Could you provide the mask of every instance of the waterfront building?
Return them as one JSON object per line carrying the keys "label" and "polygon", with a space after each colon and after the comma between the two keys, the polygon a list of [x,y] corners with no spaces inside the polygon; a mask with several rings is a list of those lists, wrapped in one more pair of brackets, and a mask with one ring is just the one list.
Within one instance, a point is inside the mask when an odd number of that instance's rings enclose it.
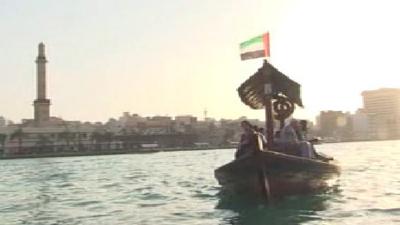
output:
{"label": "waterfront building", "polygon": [[175,116],[174,125],[174,129],[176,132],[187,133],[193,133],[196,125],[198,121],[197,117],[195,117],[191,115],[182,115],[178,116]]}
{"label": "waterfront building", "polygon": [[123,124],[125,124],[131,117],[130,113],[128,112],[124,112],[122,116],[119,117],[118,121],[122,123]]}
{"label": "waterfront building", "polygon": [[132,114],[131,116],[129,112],[124,112],[122,116],[120,117],[119,117],[118,121],[124,129],[133,130],[131,129],[135,130],[137,129],[139,124],[142,124],[146,122],[147,120],[147,119],[137,114]]}
{"label": "waterfront building", "polygon": [[189,125],[193,124],[197,122],[197,117],[195,117],[191,115],[182,115],[180,116],[175,116],[175,121],[177,124],[184,125]]}
{"label": "waterfront building", "polygon": [[358,109],[355,113],[351,115],[352,125],[353,136],[353,140],[367,140],[372,138],[370,137],[369,136],[368,130],[369,128],[368,119],[365,109]]}
{"label": "waterfront building", "polygon": [[364,107],[369,123],[369,127],[368,132],[371,137],[377,139],[389,139],[400,138],[400,89],[396,88],[381,88],[381,89],[365,91],[362,92],[363,102]]}
{"label": "waterfront building", "polygon": [[13,154],[22,154],[36,152],[48,152],[71,151],[76,151],[79,149],[86,149],[91,142],[90,135],[94,130],[90,128],[76,127],[36,127],[32,126],[28,127],[23,127],[19,125],[8,128],[8,141],[6,145],[6,153]]}
{"label": "waterfront building", "polygon": [[106,130],[113,133],[118,133],[122,131],[123,127],[122,123],[119,121],[113,118],[110,118],[104,125],[105,130]]}
{"label": "waterfront building", "polygon": [[323,136],[324,137],[333,138],[339,140],[343,137],[349,138],[348,134],[350,130],[351,123],[349,119],[349,114],[341,111],[337,111],[330,110],[326,111],[321,111],[318,117],[317,118],[317,126],[319,130],[319,135]]}
{"label": "waterfront building", "polygon": [[142,132],[143,133],[147,135],[165,134],[170,133],[172,132],[173,122],[172,118],[167,116],[156,116],[152,117],[147,117],[147,119],[144,123],[140,123],[138,124],[139,128]]}
{"label": "waterfront building", "polygon": [[4,117],[0,116],[0,127],[5,127],[6,125],[6,119]]}

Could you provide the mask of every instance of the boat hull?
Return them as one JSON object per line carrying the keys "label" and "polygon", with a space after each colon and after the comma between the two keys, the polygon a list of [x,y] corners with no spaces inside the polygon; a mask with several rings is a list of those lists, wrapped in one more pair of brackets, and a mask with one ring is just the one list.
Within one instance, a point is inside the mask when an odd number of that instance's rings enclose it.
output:
{"label": "boat hull", "polygon": [[327,188],[326,180],[340,173],[339,167],[332,163],[328,163],[317,160],[313,160],[284,154],[271,151],[259,151],[255,154],[247,155],[233,161],[215,170],[215,176],[222,188],[223,195],[243,196],[247,198],[250,197],[260,199],[265,199],[281,197],[300,194],[313,193],[323,190]]}

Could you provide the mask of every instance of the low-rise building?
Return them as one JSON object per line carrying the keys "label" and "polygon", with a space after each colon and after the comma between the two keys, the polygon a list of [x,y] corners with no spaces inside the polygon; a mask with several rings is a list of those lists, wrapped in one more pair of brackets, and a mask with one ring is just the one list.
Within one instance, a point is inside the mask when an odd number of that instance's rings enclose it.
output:
{"label": "low-rise building", "polygon": [[356,113],[351,115],[352,123],[353,140],[367,140],[371,139],[371,138],[368,131],[369,129],[368,121],[368,117],[364,109],[359,109],[355,112]]}
{"label": "low-rise building", "polygon": [[6,125],[6,119],[4,117],[0,116],[0,127],[5,127]]}

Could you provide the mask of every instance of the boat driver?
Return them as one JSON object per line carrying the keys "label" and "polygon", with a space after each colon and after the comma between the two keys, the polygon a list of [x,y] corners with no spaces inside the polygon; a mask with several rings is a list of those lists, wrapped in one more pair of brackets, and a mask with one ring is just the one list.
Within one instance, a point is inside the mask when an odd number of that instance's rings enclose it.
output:
{"label": "boat driver", "polygon": [[241,122],[241,128],[243,129],[243,133],[241,136],[239,145],[237,150],[235,154],[235,158],[239,158],[239,157],[244,155],[253,153],[257,148],[258,143],[256,134],[255,133],[253,129],[253,126],[246,120],[245,120]]}

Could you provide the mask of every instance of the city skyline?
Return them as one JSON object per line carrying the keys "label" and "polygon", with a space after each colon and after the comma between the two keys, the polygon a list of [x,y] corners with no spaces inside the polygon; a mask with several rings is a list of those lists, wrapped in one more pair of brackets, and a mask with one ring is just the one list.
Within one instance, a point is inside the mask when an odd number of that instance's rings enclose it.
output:
{"label": "city skyline", "polygon": [[[236,91],[237,87],[261,66],[261,60],[240,63],[238,44],[249,37],[267,30],[271,33],[271,63],[302,85],[305,109],[298,111],[294,116],[313,119],[319,111],[332,109],[353,112],[362,105],[360,92],[383,87],[396,87],[396,76],[400,71],[395,66],[394,55],[399,47],[396,40],[399,35],[389,28],[395,23],[395,13],[390,4],[363,3],[364,9],[357,12],[358,18],[350,18],[358,4],[352,3],[343,9],[344,1],[324,5],[315,1],[285,1],[278,3],[271,1],[252,1],[249,5],[244,2],[231,3],[224,1],[214,4],[210,1],[191,3],[176,1],[170,4],[160,3],[157,8],[148,3],[141,3],[118,1],[115,5],[101,1],[97,5],[81,2],[57,4],[47,1],[23,4],[4,0],[0,13],[5,19],[0,22],[6,34],[0,38],[0,47],[9,54],[0,56],[0,66],[2,73],[1,115],[14,121],[32,117],[33,110],[31,106],[35,91],[35,67],[33,63],[37,44],[42,41],[46,44],[48,61],[48,91],[53,104],[51,115],[69,120],[104,121],[111,117],[116,117],[125,111],[146,115],[192,115],[202,118],[206,108],[210,117],[233,119],[243,116],[263,119],[263,111],[253,111],[241,103]],[[385,9],[385,15],[379,18],[369,18],[371,10]],[[341,12],[343,17],[337,18],[329,10]],[[143,12],[132,17],[130,10]],[[318,12],[310,10],[308,6],[313,6]],[[379,27],[384,23],[388,28]],[[352,30],[355,25],[360,30]],[[265,14],[257,13],[265,10]]]}

